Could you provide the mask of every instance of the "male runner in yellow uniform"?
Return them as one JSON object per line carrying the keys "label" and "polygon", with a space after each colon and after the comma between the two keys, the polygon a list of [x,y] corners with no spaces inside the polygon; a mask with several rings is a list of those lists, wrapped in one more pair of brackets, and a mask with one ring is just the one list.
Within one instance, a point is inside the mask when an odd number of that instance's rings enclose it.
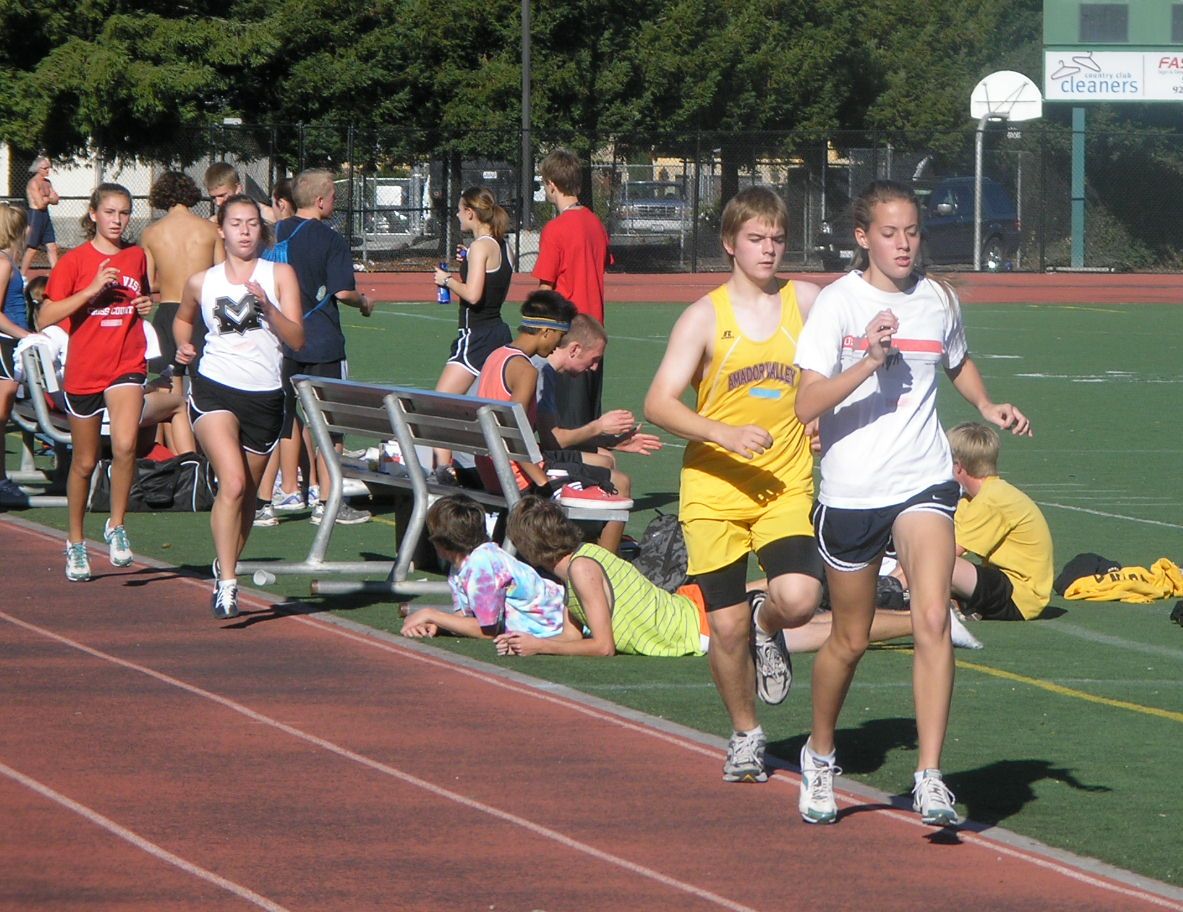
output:
{"label": "male runner in yellow uniform", "polygon": [[[755,714],[754,689],[770,704],[786,698],[792,675],[781,630],[806,624],[820,603],[822,568],[810,521],[813,493],[812,460],[807,429],[796,419],[793,407],[799,378],[794,365],[797,337],[819,289],[815,284],[779,280],[775,274],[784,253],[788,214],[782,199],[768,187],[751,187],[729,201],[722,216],[722,244],[733,265],[728,283],[692,304],[674,324],[666,353],[644,402],[647,419],[688,441],[681,481],[680,517],[686,535],[690,574],[702,589],[710,626],[712,674],[734,728],[723,773],[726,781],[764,781],[765,736]],[[754,621],[745,592],[748,554],[755,553],[769,581],[768,597],[755,616],[755,663],[750,646]],[[692,383],[698,395],[693,411],[679,397]]]}

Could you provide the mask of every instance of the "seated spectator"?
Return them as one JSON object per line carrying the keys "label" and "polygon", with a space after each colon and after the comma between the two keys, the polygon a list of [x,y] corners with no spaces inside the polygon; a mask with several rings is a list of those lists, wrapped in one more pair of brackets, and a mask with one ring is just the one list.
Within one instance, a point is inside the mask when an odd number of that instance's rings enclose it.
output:
{"label": "seated spectator", "polygon": [[531,567],[512,556],[488,538],[485,512],[476,501],[463,493],[437,500],[428,511],[426,522],[429,538],[441,560],[451,565],[448,581],[453,597],[454,611],[426,608],[412,612],[403,623],[402,635],[414,638],[431,637],[443,632],[459,636],[488,639],[507,631],[524,634],[543,643],[563,631],[563,591],[557,583],[544,579]]}
{"label": "seated spectator", "polygon": [[558,375],[576,374],[600,370],[608,340],[606,331],[599,321],[587,314],[577,314],[572,320],[570,329],[560,342],[558,348],[544,359],[535,355],[534,362],[539,371],[537,429],[543,450],[579,450],[608,456],[610,450],[648,455],[662,448],[662,443],[656,435],[642,432],[634,414],[626,409],[613,409],[581,427],[571,428],[562,426],[555,388]]}
{"label": "seated spectator", "polygon": [[[626,409],[614,409],[578,428],[562,428],[557,396],[558,378],[599,370],[606,350],[607,335],[600,321],[586,314],[576,314],[572,319],[570,328],[554,351],[546,357],[536,355],[532,360],[538,371],[536,427],[545,461],[550,471],[563,471],[573,478],[611,490],[627,499],[631,493],[631,478],[617,468],[612,450],[647,455],[662,448],[661,440],[655,435],[642,432],[633,414]],[[600,544],[614,553],[618,552],[625,526],[624,522],[606,523],[599,537]]]}
{"label": "seated spectator", "polygon": [[[1054,572],[1053,541],[1045,517],[1031,498],[998,475],[999,437],[993,427],[971,422],[955,426],[948,435],[954,462],[954,477],[964,492],[955,514],[956,559],[953,573],[952,594],[963,604],[966,615],[987,620],[1031,620],[1040,616],[1050,600]],[[965,558],[967,552],[979,556],[977,564]]]}
{"label": "seated spectator", "polygon": [[[488,355],[478,379],[477,395],[483,398],[520,403],[525,409],[531,425],[535,427],[538,371],[531,359],[535,356],[547,357],[555,350],[569,329],[575,313],[573,305],[555,291],[539,290],[531,293],[521,307],[522,316],[517,336],[511,343],[496,349]],[[559,501],[564,504],[596,508],[629,509],[633,500],[608,490],[609,481],[605,478],[599,485],[578,477],[574,483],[565,483],[560,479]],[[550,497],[555,496],[545,461],[537,464],[513,463],[512,468],[519,490]],[[491,458],[478,457],[477,469],[484,487],[496,494],[502,491]],[[616,543],[619,544],[619,530],[616,530]]]}

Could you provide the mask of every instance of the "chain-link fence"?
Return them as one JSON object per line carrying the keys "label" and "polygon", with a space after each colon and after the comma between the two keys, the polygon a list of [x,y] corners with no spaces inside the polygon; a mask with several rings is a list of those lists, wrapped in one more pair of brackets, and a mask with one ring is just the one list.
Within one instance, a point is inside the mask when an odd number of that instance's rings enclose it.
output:
{"label": "chain-link fence", "polygon": [[[975,134],[839,133],[823,136],[794,133],[654,135],[610,138],[591,147],[572,143],[586,161],[584,197],[608,226],[619,271],[707,271],[727,268],[717,235],[722,204],[741,188],[757,182],[772,185],[784,195],[791,215],[787,268],[836,270],[848,263],[853,246],[850,201],[871,179],[889,178],[913,185],[922,201],[928,263],[952,269],[973,267],[976,250],[982,269],[1041,270],[1071,266],[1071,130],[1043,122],[990,129],[983,135],[981,228],[975,244]],[[525,183],[517,160],[520,135],[487,132],[454,137],[407,130],[289,125],[258,127],[222,124],[198,131],[178,131],[171,161],[56,160],[51,177],[62,199],[51,211],[61,246],[78,244],[90,189],[103,180],[127,185],[136,202],[131,237],[153,217],[146,201],[151,183],[166,169],[184,170],[201,185],[206,167],[223,160],[236,167],[248,191],[264,201],[277,180],[307,167],[327,167],[339,174],[335,226],[348,238],[359,263],[372,270],[420,270],[448,255],[460,239],[453,209],[463,187],[488,185],[511,214],[520,269],[531,269],[541,227],[555,214],[534,171]],[[1183,237],[1173,205],[1183,187],[1183,144],[1179,135],[1151,132],[1092,133],[1086,136],[1085,268],[1171,270],[1182,268]],[[4,150],[0,155],[0,176],[8,179],[8,197],[21,200],[33,155]],[[565,138],[534,135],[539,157]],[[207,202],[194,211],[212,213]]]}

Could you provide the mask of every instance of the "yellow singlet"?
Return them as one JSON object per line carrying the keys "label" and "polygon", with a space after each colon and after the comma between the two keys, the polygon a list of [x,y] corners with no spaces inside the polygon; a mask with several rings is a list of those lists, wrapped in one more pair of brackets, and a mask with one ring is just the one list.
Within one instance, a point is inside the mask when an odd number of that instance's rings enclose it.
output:
{"label": "yellow singlet", "polygon": [[766,341],[751,340],[738,327],[726,285],[711,292],[716,325],[713,355],[697,388],[697,413],[734,426],[753,424],[768,430],[773,439],[772,447],[749,461],[712,443],[692,442],[687,446],[681,478],[680,519],[754,519],[784,495],[813,497],[813,460],[803,426],[795,416],[794,405],[799,376],[794,364],[797,339],[804,324],[791,280],[781,288],[781,321]]}

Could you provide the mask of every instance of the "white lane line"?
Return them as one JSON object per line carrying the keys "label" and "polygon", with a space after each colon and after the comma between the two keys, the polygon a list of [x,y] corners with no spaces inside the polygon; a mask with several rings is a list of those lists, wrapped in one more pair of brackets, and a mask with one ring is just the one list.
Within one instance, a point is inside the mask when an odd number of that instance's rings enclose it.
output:
{"label": "white lane line", "polygon": [[1040,629],[1062,634],[1091,642],[1121,649],[1165,658],[1183,662],[1183,649],[1173,648],[1168,646],[1150,643],[1141,643],[1087,629],[1064,621],[1060,619],[1053,623],[1040,625]]}
{"label": "white lane line", "polygon": [[542,825],[437,785],[260,713],[232,700],[134,662],[122,659],[0,611],[1,619],[96,658],[145,675],[163,683],[220,705],[232,711],[348,760],[386,775],[434,795],[503,821],[570,849],[734,912],[756,912],[756,910],[727,898],[582,842]]}
{"label": "white lane line", "polygon": [[[379,650],[469,676],[493,686],[504,688],[538,700],[555,703],[568,709],[681,747],[691,752],[718,758],[720,751],[650,726],[636,724],[624,718],[562,696],[549,693],[543,688],[563,686],[542,681],[538,686],[525,686],[501,677],[385,641],[377,630],[374,635],[357,633],[332,621],[300,616],[292,618],[298,622]],[[1146,901],[1162,908],[1183,912],[1183,904],[1157,893],[1127,885],[1116,879],[1108,879],[1104,872],[1095,875],[1083,870],[1069,853],[1047,847],[1025,837],[1005,831],[995,834],[971,829],[971,824],[958,830],[958,837],[966,842],[1060,874],[1072,880],[1105,890]],[[857,790],[846,791],[836,788],[835,795],[839,806],[862,806],[869,800],[890,801],[890,797],[856,783]],[[769,783],[796,791],[800,782],[796,769],[774,759],[770,764]],[[885,809],[879,812],[898,822],[931,833],[932,828],[921,823],[917,814]],[[1111,868],[1115,877],[1138,877],[1127,872],[1100,863],[1101,868]],[[1057,854],[1067,856],[1063,863],[1055,858]],[[1152,882],[1155,889],[1163,886]],[[907,681],[900,686],[912,686]]]}
{"label": "white lane line", "polygon": [[1099,516],[1110,519],[1118,519],[1138,523],[1174,529],[1183,529],[1183,525],[1167,522],[1119,514],[1064,504],[1042,501],[1037,501],[1040,506],[1056,508]]}
{"label": "white lane line", "polygon": [[189,874],[212,884],[269,912],[289,912],[286,908],[251,890],[184,859],[172,853],[96,811],[5,764],[0,761],[0,773],[42,796],[63,806],[140,849],[148,854]]}

